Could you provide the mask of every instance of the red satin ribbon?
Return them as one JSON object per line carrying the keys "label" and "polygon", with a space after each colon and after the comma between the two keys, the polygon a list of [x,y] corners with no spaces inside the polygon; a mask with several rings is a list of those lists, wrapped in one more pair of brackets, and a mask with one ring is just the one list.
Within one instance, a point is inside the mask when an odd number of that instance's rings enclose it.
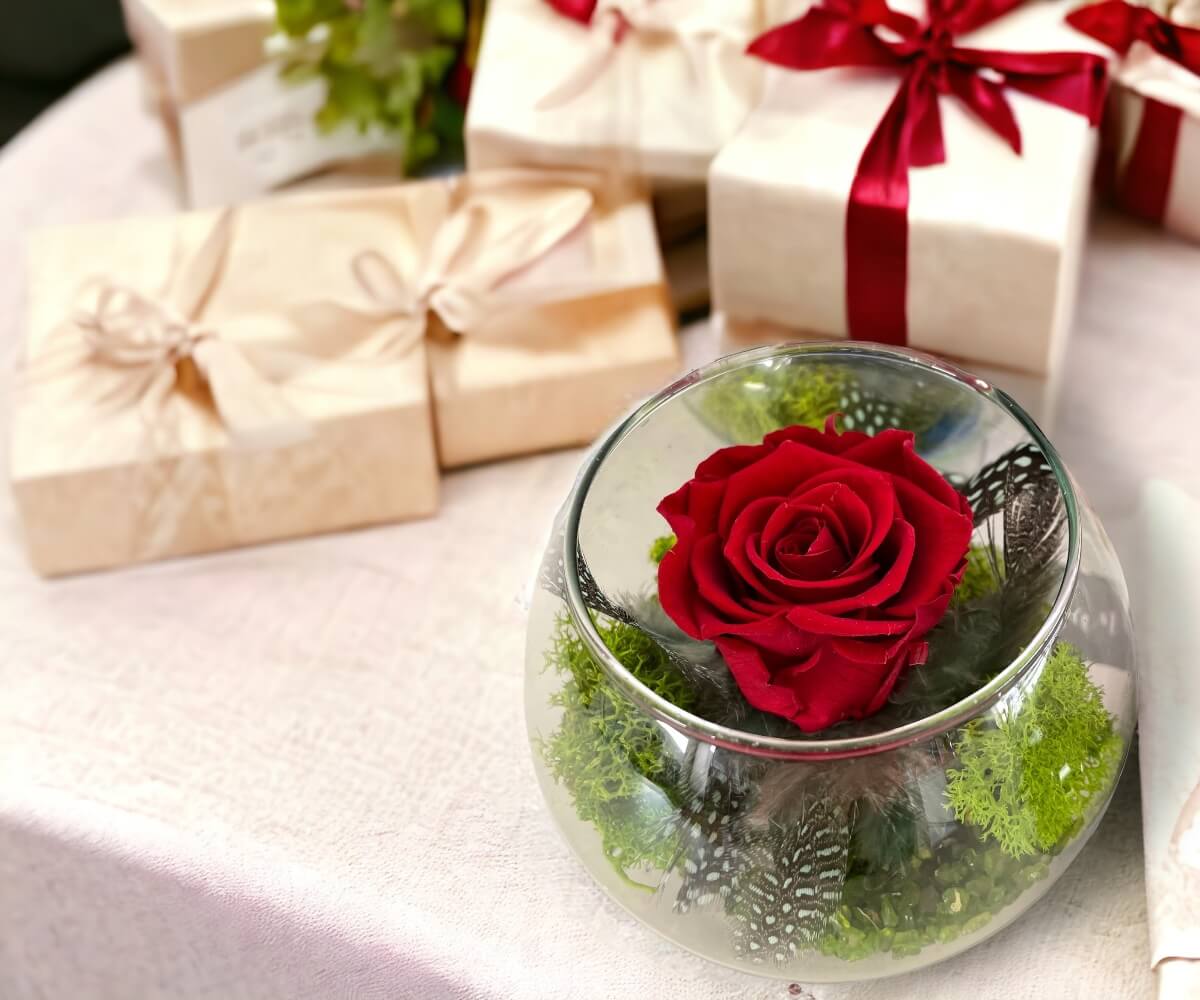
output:
{"label": "red satin ribbon", "polygon": [[[1122,170],[1113,169],[1114,178],[1111,182],[1118,202],[1132,213],[1155,223],[1163,222],[1172,181],[1178,138],[1183,115],[1180,108],[1149,98],[1144,98],[1142,118],[1129,160]],[[1124,57],[1138,40],[1164,57],[1200,76],[1200,29],[1178,26],[1146,8],[1129,4],[1122,0],[1106,0],[1101,3],[1077,9],[1067,16],[1067,22],[1080,31],[1100,41]]]}
{"label": "red satin ribbon", "polygon": [[927,22],[890,9],[884,0],[828,0],[799,19],[769,31],[750,44],[748,52],[771,63],[796,70],[817,70],[838,67],[892,68],[903,74],[900,86],[862,154],[851,189],[846,219],[847,317],[851,337],[900,345],[907,341],[906,313],[909,169],[946,162],[939,102],[940,95],[954,95],[1019,155],[1021,148],[1020,130],[1004,90],[1012,88],[1081,115],[1096,125],[1102,108],[1106,81],[1105,59],[1081,52],[1018,53],[959,47],[954,39],[1011,11],[1023,0],[929,0]]}
{"label": "red satin ribbon", "polygon": [[560,14],[585,25],[590,25],[598,0],[544,0]]}

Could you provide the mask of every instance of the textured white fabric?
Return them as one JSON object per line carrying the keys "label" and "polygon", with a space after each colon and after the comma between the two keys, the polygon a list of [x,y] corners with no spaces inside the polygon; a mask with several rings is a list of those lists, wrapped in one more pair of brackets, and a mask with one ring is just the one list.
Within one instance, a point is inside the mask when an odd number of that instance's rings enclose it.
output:
{"label": "textured white fabric", "polygon": [[1169,483],[1153,480],[1144,487],[1140,521],[1146,582],[1137,611],[1145,629],[1139,685],[1141,736],[1141,780],[1145,792],[1143,813],[1150,942],[1159,985],[1159,1000],[1190,1000],[1200,994],[1200,769],[1200,734],[1195,723],[1200,710],[1200,687],[1196,682],[1196,664],[1200,653],[1200,529],[1200,504]]}
{"label": "textured white fabric", "polygon": [[[762,981],[713,966],[655,937],[601,895],[554,831],[536,788],[522,718],[524,611],[519,601],[556,507],[568,489],[580,454],[560,452],[448,475],[441,513],[433,520],[46,584],[27,569],[9,507],[0,519],[0,996],[7,1000],[454,998],[712,1000],[942,1000],[1101,996],[1137,1000],[1151,996],[1135,766],[1096,837],[1048,897],[1014,927],[959,959],[904,979],[843,987]],[[1150,471],[1200,492],[1195,439],[1174,437],[1194,425],[1200,251],[1125,223],[1102,220],[1090,251],[1079,323],[1070,349],[1057,438],[1086,489],[1118,530]],[[1,363],[11,362],[20,334],[22,233],[35,224],[174,208],[180,194],[155,123],[139,113],[134,68],[126,63],[95,78],[0,154]],[[692,361],[711,353],[710,331],[699,326],[684,337]]]}

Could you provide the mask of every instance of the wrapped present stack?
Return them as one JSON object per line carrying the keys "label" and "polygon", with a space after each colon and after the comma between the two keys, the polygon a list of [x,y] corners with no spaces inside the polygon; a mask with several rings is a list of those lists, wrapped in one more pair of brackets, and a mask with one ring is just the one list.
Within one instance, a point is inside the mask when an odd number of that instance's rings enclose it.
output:
{"label": "wrapped present stack", "polygon": [[1044,378],[1057,368],[1063,356],[1076,293],[1105,82],[1103,50],[1064,25],[1062,4],[988,0],[929,6],[917,0],[891,6],[823,3],[759,36],[749,51],[770,66],[763,101],[713,162],[709,195],[714,300],[734,332],[761,338],[764,327],[781,336],[845,337],[914,347],[974,364],[995,365]]}
{"label": "wrapped present stack", "polygon": [[443,0],[413,5],[413,12],[394,17],[390,2],[371,0],[364,4],[316,4],[292,0],[236,0],[123,0],[127,26],[141,57],[147,88],[175,140],[190,205],[203,208],[247,199],[319,172],[337,168],[345,178],[392,181],[403,165],[422,163],[460,142],[467,70],[467,45],[482,19],[482,1]]}
{"label": "wrapped present stack", "polygon": [[436,506],[438,468],[589,441],[635,397],[661,385],[677,368],[676,344],[647,199],[630,185],[528,171],[499,171],[380,189],[293,196],[222,211],[46,230],[31,245],[30,313],[22,385],[13,420],[11,476],[33,563],[45,575],[69,573],[430,514]]}
{"label": "wrapped present stack", "polygon": [[1195,0],[1164,0],[1143,7],[1120,0],[1107,0],[1072,11],[1067,20],[1074,28],[1113,49],[1115,83],[1105,124],[1103,184],[1119,205],[1135,215],[1191,239],[1200,241],[1200,3]]}
{"label": "wrapped present stack", "polygon": [[732,3],[727,0],[492,0],[480,54],[475,95],[469,107],[466,128],[468,165],[478,169],[509,165],[570,166],[637,174],[664,186],[703,183],[712,157],[737,132],[758,95],[760,70],[743,49],[766,22],[761,0]]}
{"label": "wrapped present stack", "polygon": [[[194,201],[215,207],[201,214],[47,232],[34,241],[28,356],[12,455],[14,481],[38,568],[54,574],[432,513],[439,469],[589,441],[625,407],[674,375],[679,359],[651,206],[657,206],[659,233],[682,242],[692,263],[706,230],[710,250],[677,306],[704,307],[707,281],[728,346],[800,338],[847,338],[920,348],[992,378],[1042,418],[1049,418],[1072,323],[1096,163],[1127,205],[1182,232],[1200,232],[1190,156],[1200,161],[1196,91],[1200,30],[1193,0],[1151,10],[1119,0],[743,0],[328,0],[124,0],[146,70],[178,119]],[[394,172],[399,138],[408,166],[440,158],[450,167],[442,179],[244,203],[245,196],[387,143]],[[82,506],[119,529],[102,534],[72,520]],[[1118,81],[1102,133],[1110,66]]]}

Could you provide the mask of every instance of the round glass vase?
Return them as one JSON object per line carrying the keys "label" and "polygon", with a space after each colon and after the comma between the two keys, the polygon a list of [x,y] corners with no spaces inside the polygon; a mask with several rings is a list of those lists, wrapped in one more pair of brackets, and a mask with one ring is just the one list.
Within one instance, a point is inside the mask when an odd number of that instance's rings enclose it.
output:
{"label": "round glass vase", "polygon": [[[592,449],[554,527],[532,601],[527,648],[526,715],[541,789],[568,843],[597,882],[634,917],[704,958],[758,974],[811,981],[857,980],[912,971],[964,951],[1023,915],[1058,879],[1098,824],[1120,775],[1135,723],[1131,624],[1122,572],[1104,532],[1041,430],[1005,393],[966,373],[911,351],[846,344],[801,344],[759,349],[731,356],[689,375],[639,407]],[[711,646],[684,637],[657,607],[656,564],[672,541],[656,508],[715,450],[803,422],[819,428],[834,414],[843,428],[876,433],[889,426],[913,431],[917,452],[969,498],[976,518],[968,567],[922,667],[910,667],[879,714],[810,734],[761,712],[734,726],[702,711],[694,688],[728,671]]]}

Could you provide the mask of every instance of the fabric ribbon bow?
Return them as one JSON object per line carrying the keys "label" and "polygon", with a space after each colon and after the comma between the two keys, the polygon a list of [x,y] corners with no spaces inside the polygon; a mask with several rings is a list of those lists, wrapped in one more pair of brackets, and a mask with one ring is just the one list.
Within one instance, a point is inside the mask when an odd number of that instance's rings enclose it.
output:
{"label": "fabric ribbon bow", "polygon": [[591,29],[588,50],[578,66],[543,96],[538,106],[547,109],[563,105],[579,96],[592,86],[614,60],[618,47],[630,32],[676,36],[684,48],[697,79],[702,79],[703,56],[697,46],[701,41],[724,36],[731,37],[727,26],[695,9],[685,10],[671,0],[544,0],[558,13]]}
{"label": "fabric ribbon bow", "polygon": [[163,405],[178,384],[179,362],[190,359],[209,392],[216,415],[237,444],[276,447],[312,434],[310,426],[285,395],[284,383],[300,374],[326,364],[376,362],[408,353],[425,337],[431,313],[456,335],[487,336],[488,318],[508,307],[542,304],[588,288],[556,280],[553,287],[523,287],[519,278],[578,229],[595,206],[594,192],[569,180],[548,178],[535,172],[510,171],[451,182],[439,216],[414,227],[411,245],[393,247],[388,255],[376,249],[361,250],[348,261],[363,302],[322,299],[256,314],[210,319],[204,313],[229,259],[234,226],[234,212],[223,212],[193,257],[176,264],[166,291],[152,297],[103,277],[88,289],[88,307],[78,311],[68,326],[82,339],[86,363],[102,365],[105,382],[121,403],[138,405],[151,425],[161,417]]}
{"label": "fabric ribbon bow", "polygon": [[1021,153],[1021,134],[1005,90],[1011,88],[1083,116],[1096,125],[1101,112],[1106,84],[1106,62],[1099,56],[1078,52],[1008,52],[959,46],[956,38],[1012,11],[1022,0],[929,0],[926,22],[890,9],[884,0],[827,0],[798,19],[767,32],[750,45],[748,52],[766,61],[793,70],[817,70],[838,67],[888,68],[902,74],[900,86],[862,153],[851,189],[846,219],[847,319],[851,337],[895,344],[906,343],[907,236],[910,168],[942,164],[946,159],[939,103],[941,95],[955,96],[1016,153]]}
{"label": "fabric ribbon bow", "polygon": [[208,387],[217,415],[239,444],[277,446],[307,437],[311,429],[269,378],[255,365],[245,351],[202,318],[203,309],[223,271],[234,226],[234,212],[226,210],[219,217],[195,256],[176,267],[164,293],[148,296],[124,284],[102,278],[95,283],[93,307],[79,309],[73,321],[91,357],[118,376],[115,399],[140,405],[149,419],[155,419],[178,381],[178,363],[189,358]]}
{"label": "fabric ribbon bow", "polygon": [[[1143,114],[1129,159],[1122,172],[1117,191],[1118,200],[1130,211],[1153,222],[1161,222],[1166,214],[1183,112],[1179,107],[1146,96]],[[1161,56],[1200,77],[1200,29],[1176,25],[1146,7],[1133,5],[1122,0],[1107,0],[1101,3],[1085,6],[1070,13],[1066,19],[1071,26],[1106,45],[1124,58],[1136,42],[1141,42]]]}

